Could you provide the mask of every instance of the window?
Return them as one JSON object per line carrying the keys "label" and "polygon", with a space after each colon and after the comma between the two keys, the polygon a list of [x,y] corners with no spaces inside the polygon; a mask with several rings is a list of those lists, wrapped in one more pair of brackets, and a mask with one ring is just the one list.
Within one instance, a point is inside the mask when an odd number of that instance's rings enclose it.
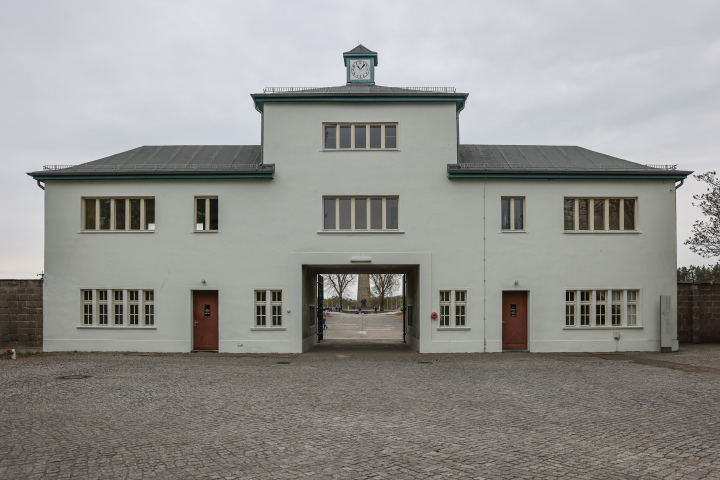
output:
{"label": "window", "polygon": [[[282,327],[282,290],[254,290],[255,300],[255,327],[264,328]],[[267,312],[270,311],[270,325],[268,325]],[[269,309],[268,306],[268,299],[269,301]]]}
{"label": "window", "polygon": [[524,206],[524,197],[501,197],[501,209],[502,223],[501,227],[503,231],[522,231],[525,227],[524,221],[525,217]]}
{"label": "window", "polygon": [[591,297],[591,291],[580,291],[580,314],[581,326],[590,326],[590,319]]}
{"label": "window", "polygon": [[638,326],[638,290],[627,290],[627,322],[628,326]]}
{"label": "window", "polygon": [[575,313],[576,303],[576,291],[566,291],[566,326],[576,326],[576,317]]}
{"label": "window", "polygon": [[155,201],[153,197],[147,198],[83,198],[83,231],[155,231]]}
{"label": "window", "polygon": [[147,326],[154,326],[154,290],[144,290],[144,324]]}
{"label": "window", "polygon": [[[580,327],[638,327],[639,290],[566,290],[565,312],[566,316],[565,327],[577,327],[576,318],[577,301],[579,298],[580,320]],[[594,308],[596,318],[593,326],[590,322],[590,312]],[[608,305],[610,314],[610,323],[608,326]]]}
{"label": "window", "polygon": [[637,198],[564,198],[564,230],[569,231],[637,231]]}
{"label": "window", "polygon": [[[140,327],[140,311],[144,307],[145,315],[145,326],[154,326],[154,299],[153,290],[93,289],[82,289],[81,293],[82,305],[82,326],[96,326],[112,328],[121,328],[125,326],[132,327]],[[110,322],[110,306],[112,306],[112,322]],[[96,298],[97,304],[95,309],[93,303]],[[140,298],[145,298],[141,305]]]}
{"label": "window", "polygon": [[445,327],[450,326],[450,291],[440,291],[440,326]]}
{"label": "window", "polygon": [[282,291],[271,291],[271,298],[272,320],[272,326],[277,327],[282,326]]}
{"label": "window", "polygon": [[397,149],[397,124],[323,124],[323,150],[368,150]]}
{"label": "window", "polygon": [[93,290],[82,290],[82,297],[83,319],[83,325],[93,325]]}
{"label": "window", "polygon": [[[443,290],[439,292],[439,327],[448,328],[463,327],[467,326],[467,290]],[[454,312],[454,316],[451,316],[451,312]]]}
{"label": "window", "polygon": [[108,325],[108,301],[107,290],[98,290],[98,325]]}
{"label": "window", "polygon": [[113,313],[114,325],[118,326],[123,324],[123,290],[113,290]]}
{"label": "window", "polygon": [[611,322],[613,326],[622,326],[623,322],[622,308],[623,300],[623,290],[613,290],[611,296],[612,294],[611,303]]}
{"label": "window", "polygon": [[607,292],[603,290],[599,290],[595,292],[596,296],[595,301],[595,326],[605,326],[606,324],[607,295]]}
{"label": "window", "polygon": [[139,325],[139,290],[128,290],[128,308],[129,318],[128,325],[135,326]]}
{"label": "window", "polygon": [[323,230],[357,231],[378,230],[398,230],[399,226],[398,220],[399,214],[399,197],[324,197],[323,202]]}
{"label": "window", "polygon": [[195,231],[218,231],[218,197],[195,197],[195,214],[196,222]]}

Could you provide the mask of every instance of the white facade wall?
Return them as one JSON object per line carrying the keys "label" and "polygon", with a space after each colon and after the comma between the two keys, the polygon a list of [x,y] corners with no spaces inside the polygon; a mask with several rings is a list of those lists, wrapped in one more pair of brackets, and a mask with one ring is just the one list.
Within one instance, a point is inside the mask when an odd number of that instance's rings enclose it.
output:
{"label": "white facade wall", "polygon": [[[420,265],[419,305],[415,305],[421,338],[414,346],[421,352],[495,352],[503,350],[500,312],[503,289],[528,291],[528,348],[532,351],[660,350],[659,295],[675,295],[675,192],[672,180],[597,180],[447,179],[446,164],[456,162],[457,132],[455,103],[338,104],[266,103],[263,118],[264,163],[276,164],[275,179],[46,181],[45,350],[191,351],[192,347],[192,291],[206,289],[219,291],[219,349],[224,352],[302,352],[302,265],[347,265],[352,272],[351,257],[369,257],[372,265]],[[640,289],[640,328],[565,329],[565,289]],[[80,289],[151,289],[155,290],[155,328],[82,327]],[[399,233],[331,233],[322,231],[322,200],[324,196],[399,196]],[[638,197],[638,233],[564,233],[563,228],[563,197]],[[81,232],[81,198],[100,197],[155,196],[156,230],[151,233]],[[398,151],[322,151],[322,122],[398,122]],[[442,330],[430,314],[439,311],[439,290],[468,290],[468,329]],[[283,290],[283,329],[254,330],[254,291],[259,289]],[[526,233],[500,232],[500,196],[526,197]],[[219,196],[219,232],[194,233],[194,197]],[[613,331],[620,331],[620,340],[613,340]]]}

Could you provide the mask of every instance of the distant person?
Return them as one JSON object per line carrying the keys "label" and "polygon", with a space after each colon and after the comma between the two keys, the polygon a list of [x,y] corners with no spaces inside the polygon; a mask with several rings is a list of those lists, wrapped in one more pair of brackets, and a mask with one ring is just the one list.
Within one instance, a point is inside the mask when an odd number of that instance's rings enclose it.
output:
{"label": "distant person", "polygon": [[326,323],[327,317],[327,310],[323,310],[323,314],[322,325],[323,329],[328,329],[328,327]]}

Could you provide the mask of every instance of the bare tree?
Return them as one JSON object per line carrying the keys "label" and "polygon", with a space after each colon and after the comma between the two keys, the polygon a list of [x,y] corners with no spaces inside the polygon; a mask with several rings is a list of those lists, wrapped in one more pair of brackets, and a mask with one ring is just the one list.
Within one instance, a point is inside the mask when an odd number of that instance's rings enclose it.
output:
{"label": "bare tree", "polygon": [[380,310],[384,310],[386,296],[390,295],[400,286],[400,276],[396,274],[369,274],[372,282],[372,293],[380,298]]}
{"label": "bare tree", "polygon": [[707,217],[707,221],[696,221],[693,226],[692,237],[685,241],[685,245],[689,245],[690,250],[706,258],[720,256],[720,178],[716,178],[716,172],[711,172],[699,175],[695,175],[695,178],[709,184],[706,193],[692,196],[700,203],[693,203],[693,206],[699,206],[703,214]]}
{"label": "bare tree", "polygon": [[343,305],[343,295],[345,290],[356,282],[356,277],[352,274],[329,274],[324,276],[327,282],[325,286],[326,290],[337,293],[340,300],[340,308],[342,311]]}

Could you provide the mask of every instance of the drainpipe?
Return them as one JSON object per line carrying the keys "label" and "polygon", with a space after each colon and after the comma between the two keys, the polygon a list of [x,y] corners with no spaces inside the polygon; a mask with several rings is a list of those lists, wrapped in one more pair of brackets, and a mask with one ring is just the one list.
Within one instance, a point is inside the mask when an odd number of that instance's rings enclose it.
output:
{"label": "drainpipe", "polygon": [[40,189],[45,190],[45,188],[42,184],[41,186],[41,180],[37,180],[37,184]]}
{"label": "drainpipe", "polygon": [[676,190],[683,186],[684,182],[684,179],[681,179],[679,184],[678,185],[676,182],[675,187]]}
{"label": "drainpipe", "polygon": [[483,353],[486,353],[486,344],[487,340],[486,327],[486,304],[487,300],[486,289],[486,213],[486,188],[487,176],[485,176],[483,187]]}

